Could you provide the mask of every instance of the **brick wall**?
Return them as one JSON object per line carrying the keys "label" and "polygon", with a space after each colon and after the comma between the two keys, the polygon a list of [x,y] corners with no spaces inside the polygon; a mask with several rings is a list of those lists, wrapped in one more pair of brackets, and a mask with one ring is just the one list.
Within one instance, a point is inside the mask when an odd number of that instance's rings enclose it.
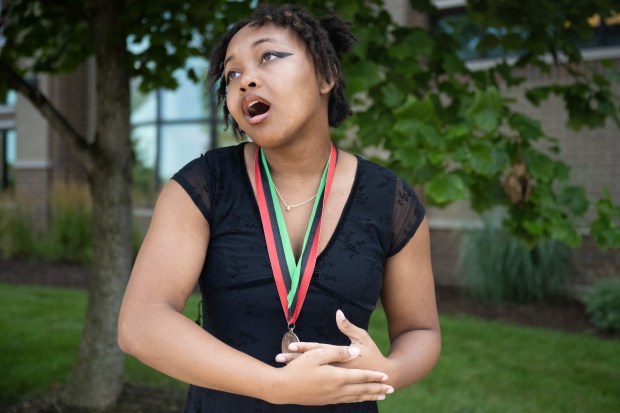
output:
{"label": "brick wall", "polygon": [[25,166],[15,170],[16,190],[16,201],[20,209],[30,217],[30,223],[36,228],[44,228],[49,224],[50,218],[50,210],[49,206],[51,183],[51,168],[46,168],[36,167],[30,168]]}
{"label": "brick wall", "polygon": [[[50,83],[50,98],[79,134],[86,136],[89,128],[88,122],[89,118],[88,104],[89,90],[89,66],[85,64],[70,74],[54,77]],[[53,165],[53,174],[52,178],[54,183],[63,182],[81,182],[86,183],[86,176],[84,170],[64,140],[55,130],[50,129],[50,158]]]}

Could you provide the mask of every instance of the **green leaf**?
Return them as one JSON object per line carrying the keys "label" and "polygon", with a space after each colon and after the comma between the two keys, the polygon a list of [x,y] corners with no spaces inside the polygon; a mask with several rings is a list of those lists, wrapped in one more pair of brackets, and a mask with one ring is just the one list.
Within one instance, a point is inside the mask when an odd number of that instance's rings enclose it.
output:
{"label": "green leaf", "polygon": [[589,204],[586,195],[584,187],[572,186],[568,186],[563,189],[559,196],[558,201],[561,205],[569,208],[572,212],[578,215],[582,215],[587,212]]}
{"label": "green leaf", "polygon": [[400,159],[403,165],[404,166],[415,170],[419,170],[423,168],[426,164],[426,157],[425,153],[422,149],[416,148],[410,149],[401,149],[395,153],[396,158]]}
{"label": "green leaf", "polygon": [[455,53],[446,53],[443,57],[443,62],[442,66],[446,73],[451,74],[460,74],[466,71],[466,67],[462,59],[458,57]]}
{"label": "green leaf", "polygon": [[504,103],[501,96],[496,88],[490,88],[485,91],[476,91],[473,102],[465,114],[465,115],[474,126],[486,133],[492,132],[498,128],[501,121]]}
{"label": "green leaf", "polygon": [[541,153],[530,151],[524,155],[526,166],[528,170],[532,177],[546,181],[551,180],[554,174],[554,163],[552,159],[545,155]]}
{"label": "green leaf", "polygon": [[520,137],[526,141],[539,139],[544,133],[541,126],[541,122],[537,120],[528,117],[524,115],[519,113],[514,113],[509,119],[509,125],[515,130],[519,133]]}
{"label": "green leaf", "polygon": [[603,249],[620,247],[620,205],[614,205],[610,192],[605,188],[603,195],[597,202],[597,216],[591,225],[590,231],[598,246]]}
{"label": "green leaf", "polygon": [[450,173],[437,176],[428,182],[425,186],[425,193],[431,202],[439,206],[443,206],[458,200],[463,199],[467,196],[468,191],[462,178],[455,173]]}
{"label": "green leaf", "polygon": [[494,172],[493,163],[493,159],[491,154],[492,148],[490,145],[481,142],[474,145],[470,146],[469,155],[470,153],[469,163],[474,171],[479,174],[484,175],[492,175]]}
{"label": "green leaf", "polygon": [[341,1],[337,2],[334,2],[334,14],[345,20],[350,21],[354,21],[355,15],[358,11],[359,7],[358,3],[353,1],[348,1],[346,2]]}
{"label": "green leaf", "polygon": [[404,94],[401,89],[396,86],[395,84],[390,82],[383,86],[381,90],[383,97],[383,101],[388,108],[393,108],[400,104],[404,98]]}
{"label": "green leaf", "polygon": [[347,79],[347,87],[349,95],[353,95],[359,92],[365,91],[381,82],[381,78],[379,74],[380,70],[380,66],[368,60],[364,60],[349,68],[349,73]]}
{"label": "green leaf", "polygon": [[559,220],[552,223],[550,230],[551,234],[551,238],[564,243],[573,248],[577,248],[581,243],[581,236],[574,227],[574,226],[565,220]]}
{"label": "green leaf", "polygon": [[416,132],[420,124],[420,122],[414,119],[409,118],[405,119],[400,119],[396,121],[392,128],[393,132],[403,137],[411,138],[416,136]]}
{"label": "green leaf", "polygon": [[429,97],[425,98],[424,100],[420,100],[412,95],[408,95],[405,103],[394,110],[393,113],[397,120],[415,119],[423,123],[432,124],[437,120],[434,106]]}
{"label": "green leaf", "polygon": [[387,51],[390,56],[395,58],[400,61],[407,61],[411,65],[411,60],[421,55],[425,56],[431,53],[433,45],[433,41],[426,32],[418,28],[414,28],[405,36],[392,44]]}
{"label": "green leaf", "polygon": [[438,147],[445,147],[443,140],[435,128],[427,124],[419,124],[416,133],[421,136],[424,141],[431,146]]}

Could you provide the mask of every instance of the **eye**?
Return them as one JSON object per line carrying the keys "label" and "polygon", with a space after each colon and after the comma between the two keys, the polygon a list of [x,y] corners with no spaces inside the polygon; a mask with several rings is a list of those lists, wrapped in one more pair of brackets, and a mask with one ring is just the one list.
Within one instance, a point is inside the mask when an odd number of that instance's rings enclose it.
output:
{"label": "eye", "polygon": [[262,57],[262,62],[266,62],[271,61],[276,59],[281,56],[278,53],[269,51],[269,52],[264,53]]}
{"label": "eye", "polygon": [[281,52],[270,51],[266,52],[262,55],[261,63],[262,62],[267,62],[272,61],[279,58],[284,58],[292,55],[292,53],[285,52]]}
{"label": "eye", "polygon": [[240,76],[240,73],[234,70],[232,70],[228,72],[225,77],[226,81],[226,83],[228,83],[236,78]]}

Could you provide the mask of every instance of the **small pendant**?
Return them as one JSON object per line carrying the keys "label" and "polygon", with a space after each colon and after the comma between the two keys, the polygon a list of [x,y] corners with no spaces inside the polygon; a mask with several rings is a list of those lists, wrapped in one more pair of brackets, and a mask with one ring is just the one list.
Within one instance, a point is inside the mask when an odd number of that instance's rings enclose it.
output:
{"label": "small pendant", "polygon": [[291,209],[291,207],[287,205],[286,207],[287,211],[290,211]]}
{"label": "small pendant", "polygon": [[281,352],[284,353],[299,353],[290,350],[289,347],[290,344],[300,342],[298,336],[294,333],[292,329],[289,329],[284,335],[282,339],[281,346]]}

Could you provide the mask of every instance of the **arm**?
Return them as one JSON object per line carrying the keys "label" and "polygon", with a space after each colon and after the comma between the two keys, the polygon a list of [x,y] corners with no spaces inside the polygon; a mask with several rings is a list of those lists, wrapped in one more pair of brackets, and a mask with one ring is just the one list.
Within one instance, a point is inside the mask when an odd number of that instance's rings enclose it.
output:
{"label": "arm", "polygon": [[146,364],[177,379],[200,386],[263,399],[275,403],[324,404],[346,401],[377,400],[391,388],[381,382],[385,377],[384,373],[356,370],[350,375],[346,369],[341,369],[328,365],[336,361],[346,361],[358,355],[347,351],[331,351],[327,349],[308,354],[299,367],[276,369],[225,344],[212,336],[182,314],[182,310],[195,285],[202,268],[209,238],[208,223],[179,184],[172,180],[163,190],[155,208],[149,229],[135,263],[122,305],[119,320],[119,344],[122,350],[134,356]]}
{"label": "arm", "polygon": [[401,388],[416,382],[431,371],[439,356],[441,348],[440,328],[436,305],[434,285],[430,253],[430,244],[428,223],[425,217],[414,236],[400,252],[389,259],[386,265],[384,285],[382,295],[382,302],[387,318],[391,347],[386,371],[390,377],[390,383],[396,388]]}
{"label": "arm", "polygon": [[[439,321],[436,307],[433,276],[431,265],[429,231],[426,219],[424,219],[413,237],[400,252],[388,259],[385,270],[382,297],[382,302],[387,318],[391,348],[388,356],[384,357],[372,339],[366,331],[350,323],[340,310],[336,315],[336,321],[340,330],[351,339],[352,345],[361,348],[361,357],[338,365],[355,368],[375,369],[386,372],[389,378],[387,382],[395,388],[402,388],[414,383],[430,372],[438,359],[441,346]],[[303,352],[318,348],[328,348],[333,346],[317,343],[297,343],[292,345],[291,349]],[[276,360],[282,362],[290,362],[299,356],[291,353],[277,355]]]}

